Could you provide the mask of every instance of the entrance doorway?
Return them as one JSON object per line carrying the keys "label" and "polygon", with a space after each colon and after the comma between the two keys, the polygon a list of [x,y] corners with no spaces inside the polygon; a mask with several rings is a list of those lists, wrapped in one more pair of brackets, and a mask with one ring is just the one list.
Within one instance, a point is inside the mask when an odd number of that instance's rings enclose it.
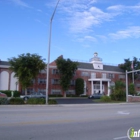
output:
{"label": "entrance doorway", "polygon": [[[99,93],[100,89],[100,84],[94,84],[94,88],[93,93]],[[102,84],[102,93],[104,93],[104,84]]]}

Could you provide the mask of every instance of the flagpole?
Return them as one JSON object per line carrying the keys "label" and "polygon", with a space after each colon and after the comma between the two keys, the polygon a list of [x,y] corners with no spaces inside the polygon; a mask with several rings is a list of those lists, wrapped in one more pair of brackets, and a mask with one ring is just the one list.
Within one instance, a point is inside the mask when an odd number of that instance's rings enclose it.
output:
{"label": "flagpole", "polygon": [[132,81],[134,85],[134,67],[133,60],[131,64],[132,74]]}
{"label": "flagpole", "polygon": [[133,85],[134,83],[134,72],[132,72],[132,73]]}

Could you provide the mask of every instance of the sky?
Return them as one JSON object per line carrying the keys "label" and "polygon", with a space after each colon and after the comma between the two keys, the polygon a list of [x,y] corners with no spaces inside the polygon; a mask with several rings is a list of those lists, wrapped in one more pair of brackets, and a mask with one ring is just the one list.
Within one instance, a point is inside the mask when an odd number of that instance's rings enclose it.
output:
{"label": "sky", "polygon": [[[50,53],[50,62],[51,62],[58,58],[61,54],[66,59],[68,58],[72,60],[77,61],[89,62],[89,59],[93,57],[95,51],[97,52],[99,57],[101,58],[104,64],[116,65],[124,62],[124,59],[128,59],[132,60],[134,56],[135,57],[140,58],[140,0],[60,0],[54,16],[52,22]],[[50,20],[58,0],[0,0],[0,59],[4,61],[8,61],[8,58],[17,57],[21,54],[26,53],[36,53],[44,58],[46,63],[48,62],[48,53],[50,24]]]}

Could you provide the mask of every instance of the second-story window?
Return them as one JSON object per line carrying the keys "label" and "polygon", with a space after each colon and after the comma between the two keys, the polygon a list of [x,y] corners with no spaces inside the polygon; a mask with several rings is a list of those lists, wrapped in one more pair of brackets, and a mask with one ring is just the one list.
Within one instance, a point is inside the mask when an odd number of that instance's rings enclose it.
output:
{"label": "second-story window", "polygon": [[52,74],[59,74],[59,70],[57,69],[52,69]]}
{"label": "second-story window", "polygon": [[114,78],[114,74],[110,73],[108,74],[108,78],[113,79]]}
{"label": "second-story window", "polygon": [[60,79],[51,79],[51,83],[54,84],[60,84]]}
{"label": "second-story window", "polygon": [[87,72],[83,72],[82,71],[81,76],[89,77],[89,73]]}
{"label": "second-story window", "polygon": [[46,79],[43,78],[39,78],[38,80],[38,84],[46,84]]}
{"label": "second-story window", "polygon": [[119,75],[119,79],[125,79],[125,75]]}
{"label": "second-story window", "polygon": [[70,85],[73,86],[75,85],[75,80],[71,80]]}
{"label": "second-story window", "polygon": [[96,78],[96,73],[91,73],[91,78]]}
{"label": "second-story window", "polygon": [[102,78],[106,78],[106,73],[102,73]]}

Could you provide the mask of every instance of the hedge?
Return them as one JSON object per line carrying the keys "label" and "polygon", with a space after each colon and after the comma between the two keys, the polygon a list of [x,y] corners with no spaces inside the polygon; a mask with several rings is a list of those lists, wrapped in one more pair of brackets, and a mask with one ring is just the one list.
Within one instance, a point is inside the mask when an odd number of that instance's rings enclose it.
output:
{"label": "hedge", "polygon": [[0,92],[4,93],[9,97],[13,96],[11,94],[13,91],[14,95],[13,97],[20,97],[20,92],[15,90],[16,91],[8,90],[0,90]]}
{"label": "hedge", "polygon": [[9,104],[13,104],[18,105],[16,104],[20,105],[18,104],[24,104],[24,100],[23,99],[18,97],[16,98],[12,97],[14,98],[12,98],[9,100]]}

